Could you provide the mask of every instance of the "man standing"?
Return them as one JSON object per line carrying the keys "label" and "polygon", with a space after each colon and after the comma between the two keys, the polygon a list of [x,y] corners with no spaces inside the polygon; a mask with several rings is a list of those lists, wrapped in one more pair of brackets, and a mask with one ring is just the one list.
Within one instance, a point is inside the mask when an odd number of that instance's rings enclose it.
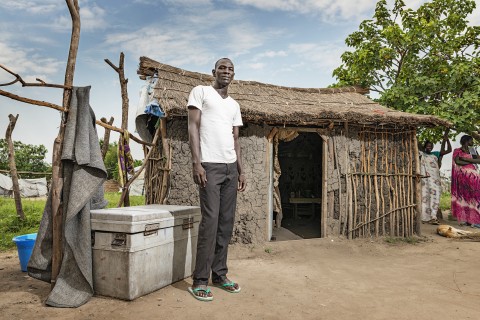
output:
{"label": "man standing", "polygon": [[239,142],[239,127],[243,125],[241,117],[239,104],[228,95],[228,87],[234,77],[234,66],[230,59],[222,58],[216,62],[215,67],[212,72],[215,79],[212,86],[197,86],[191,91],[188,101],[188,127],[190,147],[192,156],[193,176],[194,182],[199,185],[200,202],[202,217],[199,228],[196,262],[193,278],[193,286],[188,288],[189,292],[197,299],[203,301],[213,301],[213,296],[207,285],[211,272],[213,285],[232,293],[240,292],[240,286],[227,278],[227,261],[228,245],[232,235],[235,216],[237,191],[243,192],[246,187],[246,181],[243,173]]}

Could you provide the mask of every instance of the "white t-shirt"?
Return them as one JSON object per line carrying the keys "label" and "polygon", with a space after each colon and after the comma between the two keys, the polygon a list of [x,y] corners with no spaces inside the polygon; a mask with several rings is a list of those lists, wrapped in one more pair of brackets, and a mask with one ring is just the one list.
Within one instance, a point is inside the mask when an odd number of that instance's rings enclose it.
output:
{"label": "white t-shirt", "polygon": [[201,162],[222,163],[232,163],[237,160],[234,147],[233,126],[243,126],[239,104],[230,96],[224,99],[220,95],[212,86],[196,86],[190,93],[187,106],[192,106],[197,108],[201,111],[200,132],[200,148]]}

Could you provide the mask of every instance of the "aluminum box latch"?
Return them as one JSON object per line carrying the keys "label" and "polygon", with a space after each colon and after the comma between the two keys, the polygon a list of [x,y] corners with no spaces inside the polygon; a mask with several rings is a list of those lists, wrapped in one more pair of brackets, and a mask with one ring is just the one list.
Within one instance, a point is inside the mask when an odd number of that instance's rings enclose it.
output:
{"label": "aluminum box latch", "polygon": [[158,229],[160,228],[160,224],[158,223],[153,223],[155,224],[151,224],[145,225],[144,236],[150,236],[148,235],[158,234]]}
{"label": "aluminum box latch", "polygon": [[111,244],[113,246],[125,246],[126,244],[126,240],[127,236],[126,233],[114,233],[114,238]]}
{"label": "aluminum box latch", "polygon": [[194,221],[193,217],[191,217],[183,219],[182,229],[184,230],[193,228],[193,225]]}

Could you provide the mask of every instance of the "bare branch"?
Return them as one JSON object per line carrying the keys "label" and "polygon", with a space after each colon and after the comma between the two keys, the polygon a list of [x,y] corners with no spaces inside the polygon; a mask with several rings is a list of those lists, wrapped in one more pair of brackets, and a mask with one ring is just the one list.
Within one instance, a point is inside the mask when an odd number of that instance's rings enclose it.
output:
{"label": "bare branch", "polygon": [[48,107],[59,111],[65,111],[65,109],[58,105],[51,103],[43,101],[31,99],[19,96],[6,91],[4,91],[0,89],[0,95],[2,95],[12,99],[15,100],[26,103],[35,105]]}
{"label": "bare branch", "polygon": [[4,65],[0,64],[0,68],[4,69],[4,70],[13,75],[16,79],[10,82],[2,84],[0,84],[0,86],[6,86],[11,85],[17,82],[21,83],[23,87],[31,86],[34,87],[49,87],[65,89],[71,89],[71,85],[70,87],[62,85],[54,84],[50,84],[38,78],[36,78],[36,80],[41,83],[28,83],[24,81],[22,77],[18,74],[10,70],[6,67]]}
{"label": "bare branch", "polygon": [[[112,130],[123,134],[125,131],[125,130],[108,124],[100,120],[96,120],[96,124],[101,126],[109,130]],[[154,145],[153,142],[151,143],[144,141],[137,137],[129,133],[129,137],[136,142],[143,145],[152,146]]]}
{"label": "bare branch", "polygon": [[109,59],[104,59],[105,62],[109,65],[117,72],[119,72],[119,68],[114,65]]}

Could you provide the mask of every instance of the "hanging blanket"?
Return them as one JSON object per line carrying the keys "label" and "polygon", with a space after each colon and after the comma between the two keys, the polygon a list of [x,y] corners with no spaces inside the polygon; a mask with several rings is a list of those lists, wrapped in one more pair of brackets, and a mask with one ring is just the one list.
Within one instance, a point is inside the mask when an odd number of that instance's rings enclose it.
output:
{"label": "hanging blanket", "polygon": [[[96,209],[105,207],[107,203],[103,198],[103,183],[106,179],[107,175],[102,158],[95,125],[95,116],[89,104],[89,97],[90,87],[73,87],[62,153],[63,184],[62,195],[64,229],[63,234],[63,257],[59,273],[55,284],[46,301],[47,305],[58,307],[77,307],[87,302],[93,294],[90,209]],[[46,205],[31,258],[28,264],[28,274],[33,277],[47,282],[51,282],[52,260],[52,204],[50,192]]]}

